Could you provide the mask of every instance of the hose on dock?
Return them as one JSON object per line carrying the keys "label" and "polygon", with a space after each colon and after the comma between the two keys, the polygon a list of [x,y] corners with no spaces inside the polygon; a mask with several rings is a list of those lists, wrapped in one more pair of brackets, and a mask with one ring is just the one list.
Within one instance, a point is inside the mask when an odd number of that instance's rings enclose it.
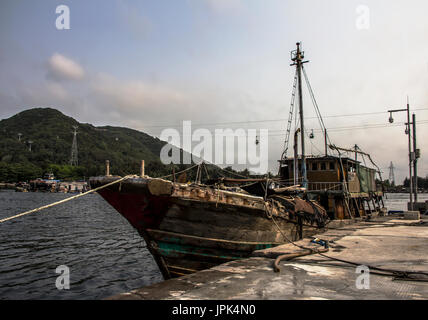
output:
{"label": "hose on dock", "polygon": [[280,270],[279,263],[283,260],[289,261],[295,258],[306,256],[314,254],[324,253],[329,251],[329,248],[321,248],[323,249],[315,250],[312,249],[301,252],[286,254],[277,257],[274,263],[274,271],[278,273]]}
{"label": "hose on dock", "polygon": [[284,238],[291,244],[305,251],[292,254],[288,254],[277,257],[274,263],[274,272],[280,272],[279,266],[280,260],[290,260],[299,257],[315,254],[317,254],[329,260],[339,262],[350,265],[357,266],[363,265],[367,266],[371,270],[375,270],[377,274],[382,276],[393,277],[394,280],[409,281],[413,281],[428,282],[428,272],[418,271],[400,270],[396,270],[384,268],[377,267],[362,263],[358,263],[329,256],[324,254],[329,250],[321,249],[317,250],[317,249],[310,248],[297,244],[286,236],[280,227],[275,220],[273,216],[269,216],[280,232]]}

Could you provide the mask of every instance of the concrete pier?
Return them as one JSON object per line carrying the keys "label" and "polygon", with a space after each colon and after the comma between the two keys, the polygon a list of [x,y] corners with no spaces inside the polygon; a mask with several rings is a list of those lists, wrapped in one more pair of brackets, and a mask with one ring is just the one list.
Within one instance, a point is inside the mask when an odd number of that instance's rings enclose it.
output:
{"label": "concrete pier", "polygon": [[[303,250],[291,244],[287,244],[275,248],[254,252],[251,258],[231,262],[200,272],[117,295],[108,299],[161,300],[165,299],[192,300],[233,300],[237,299],[248,300],[291,300],[354,299],[399,300],[428,299],[428,275],[418,274],[413,276],[419,279],[396,279],[390,275],[386,276],[377,274],[378,271],[371,269],[368,281],[361,288],[361,273],[357,273],[357,266],[329,259],[319,255],[312,255],[278,263],[281,269],[278,274],[273,271],[273,260],[280,255],[298,252]],[[422,220],[407,220],[397,217],[378,217],[368,222],[358,222],[340,227],[332,227],[325,233],[317,235],[316,238],[329,241],[330,249],[326,256],[354,262],[358,265],[405,271],[418,271],[428,273],[428,218],[422,215]],[[322,246],[311,243],[312,237],[295,243],[305,247],[320,248]]]}

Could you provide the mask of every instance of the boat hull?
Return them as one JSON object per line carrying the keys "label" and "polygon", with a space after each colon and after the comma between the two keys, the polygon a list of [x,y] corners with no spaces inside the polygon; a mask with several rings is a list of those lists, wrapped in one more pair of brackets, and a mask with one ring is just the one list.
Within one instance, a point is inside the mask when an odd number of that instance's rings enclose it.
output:
{"label": "boat hull", "polygon": [[[270,208],[274,215],[277,227],[267,213],[268,204],[261,198],[196,186],[180,185],[148,179],[136,178],[102,189],[98,193],[121,214],[125,217],[144,239],[165,279],[181,276],[205,269],[230,261],[249,257],[253,251],[273,247],[299,238],[297,224],[285,213],[279,214],[274,207]],[[307,236],[320,232],[316,226],[304,226],[302,235]],[[105,179],[91,180],[91,187],[98,187],[110,182],[115,178]]]}

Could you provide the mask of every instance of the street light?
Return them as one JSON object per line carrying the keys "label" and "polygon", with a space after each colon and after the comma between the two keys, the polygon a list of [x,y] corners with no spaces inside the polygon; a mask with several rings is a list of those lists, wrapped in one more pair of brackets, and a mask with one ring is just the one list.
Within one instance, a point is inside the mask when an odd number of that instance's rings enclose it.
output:
{"label": "street light", "polygon": [[390,116],[389,121],[391,124],[394,122],[393,113],[402,112],[407,112],[407,120],[405,134],[408,135],[408,139],[409,159],[409,172],[410,194],[410,210],[413,211],[413,185],[412,168],[412,164],[413,160],[411,146],[411,136],[410,131],[411,133],[410,126],[411,125],[410,118],[410,106],[408,101],[406,109],[393,110],[389,110]]}
{"label": "street light", "polygon": [[395,122],[394,121],[393,117],[392,112],[390,112],[390,116],[389,121],[391,124]]}

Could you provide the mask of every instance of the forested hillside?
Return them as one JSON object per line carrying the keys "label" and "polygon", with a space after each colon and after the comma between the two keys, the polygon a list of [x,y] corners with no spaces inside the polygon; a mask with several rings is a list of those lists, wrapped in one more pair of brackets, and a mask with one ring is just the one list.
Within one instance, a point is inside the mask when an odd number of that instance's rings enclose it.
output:
{"label": "forested hillside", "polygon": [[[81,178],[103,174],[105,170],[105,160],[110,160],[111,166],[111,173],[121,175],[139,172],[139,163],[143,158],[146,162],[146,171],[155,176],[161,174],[169,174],[171,169],[164,166],[159,159],[160,150],[164,146],[165,142],[141,132],[127,128],[113,127],[96,127],[90,124],[80,123],[57,110],[49,108],[34,108],[17,114],[9,118],[0,121],[0,181],[20,181],[41,177],[48,172],[52,172],[59,178]],[[69,165],[73,138],[73,126],[78,126],[78,155],[79,167],[73,167]]]}
{"label": "forested hillside", "polygon": [[[161,149],[167,143],[141,132],[127,128],[106,126],[102,127],[96,127],[90,124],[81,123],[55,109],[49,108],[35,108],[21,112],[9,118],[0,121],[0,182],[11,182],[26,181],[41,177],[51,172],[59,179],[84,179],[92,176],[103,175],[105,171],[105,161],[109,159],[111,168],[110,173],[116,175],[139,174],[141,160],[145,160],[145,173],[153,177],[158,177],[171,174],[174,168],[176,172],[186,169],[189,165],[163,165],[159,158]],[[78,166],[71,166],[70,163],[74,126],[78,126]],[[230,174],[216,166],[210,165],[207,170],[211,178]],[[189,179],[196,175],[196,170],[186,173]],[[237,176],[248,176],[249,172],[245,170]],[[236,172],[229,167],[227,171],[236,177]]]}

